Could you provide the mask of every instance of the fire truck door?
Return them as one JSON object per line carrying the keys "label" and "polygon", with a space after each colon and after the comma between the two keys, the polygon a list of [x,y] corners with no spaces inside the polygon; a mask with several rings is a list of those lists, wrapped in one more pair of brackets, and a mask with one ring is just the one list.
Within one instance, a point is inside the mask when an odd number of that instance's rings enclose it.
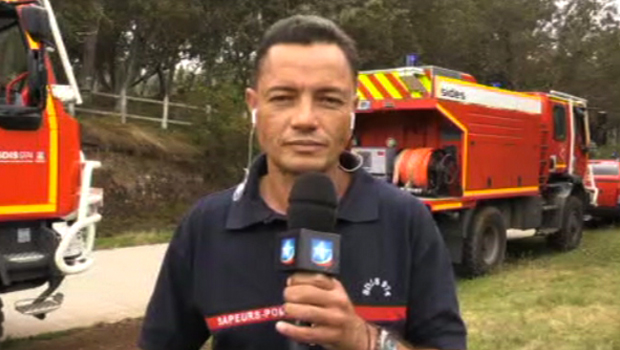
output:
{"label": "fire truck door", "polygon": [[571,164],[571,173],[584,177],[586,173],[587,163],[588,143],[589,145],[588,134],[586,128],[587,120],[586,111],[583,107],[573,106],[571,109],[571,116],[572,128],[571,132],[574,136],[572,138],[572,152],[573,160]]}
{"label": "fire truck door", "polygon": [[553,114],[553,140],[551,150],[552,158],[556,159],[552,171],[565,172],[570,165],[571,146],[570,121],[567,104],[560,102],[554,102],[552,106]]}

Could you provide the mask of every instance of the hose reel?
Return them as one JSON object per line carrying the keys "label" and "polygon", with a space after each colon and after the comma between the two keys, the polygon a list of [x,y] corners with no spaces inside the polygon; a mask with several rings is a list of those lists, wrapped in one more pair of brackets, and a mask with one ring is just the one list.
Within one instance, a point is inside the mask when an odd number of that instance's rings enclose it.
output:
{"label": "hose reel", "polygon": [[455,152],[444,149],[426,148],[416,148],[414,149],[404,149],[397,157],[395,162],[392,182],[396,185],[400,184],[409,189],[412,189],[421,194],[432,195],[446,194],[450,186],[456,182],[459,170],[456,157]]}

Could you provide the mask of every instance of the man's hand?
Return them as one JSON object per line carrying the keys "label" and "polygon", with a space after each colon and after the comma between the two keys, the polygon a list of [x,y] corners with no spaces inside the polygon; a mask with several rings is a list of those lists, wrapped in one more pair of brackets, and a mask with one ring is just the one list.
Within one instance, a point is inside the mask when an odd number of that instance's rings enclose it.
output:
{"label": "man's hand", "polygon": [[284,292],[284,309],[287,319],[303,321],[312,324],[312,327],[301,327],[282,321],[278,322],[276,326],[278,331],[284,335],[298,342],[309,344],[318,344],[328,349],[335,350],[366,350],[369,344],[372,346],[374,341],[374,329],[370,329],[362,318],[357,315],[346,291],[338,280],[319,274],[303,274],[299,273],[290,277]]}

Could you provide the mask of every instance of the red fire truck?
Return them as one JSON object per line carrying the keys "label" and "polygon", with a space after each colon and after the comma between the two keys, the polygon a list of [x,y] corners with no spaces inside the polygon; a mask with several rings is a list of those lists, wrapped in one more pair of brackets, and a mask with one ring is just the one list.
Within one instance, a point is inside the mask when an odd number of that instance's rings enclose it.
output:
{"label": "red fire truck", "polygon": [[[100,162],[86,160],[80,148],[80,135],[78,122],[65,111],[65,104],[80,103],[80,96],[50,4],[47,0],[38,1],[0,0],[0,294],[36,288],[48,284],[47,289],[35,299],[19,301],[14,307],[21,313],[43,319],[46,314],[60,307],[64,295],[56,292],[66,276],[86,271],[93,262],[91,254],[94,244],[96,224],[102,219],[97,211],[103,200],[103,192],[90,188],[93,169],[100,167]],[[54,74],[51,57],[52,53],[58,53],[70,85],[59,85]],[[0,323],[5,319],[0,312]]]}
{"label": "red fire truck", "polygon": [[360,72],[358,93],[359,101],[352,150],[363,158],[366,170],[421,199],[432,213],[450,251],[454,263],[469,276],[480,276],[501,264],[504,260],[507,240],[526,235],[543,235],[552,247],[564,251],[578,248],[582,237],[583,217],[586,206],[596,204],[597,191],[588,162],[588,155],[591,151],[587,103],[585,99],[558,92],[516,92],[481,84],[470,74],[433,66],[400,68]]}

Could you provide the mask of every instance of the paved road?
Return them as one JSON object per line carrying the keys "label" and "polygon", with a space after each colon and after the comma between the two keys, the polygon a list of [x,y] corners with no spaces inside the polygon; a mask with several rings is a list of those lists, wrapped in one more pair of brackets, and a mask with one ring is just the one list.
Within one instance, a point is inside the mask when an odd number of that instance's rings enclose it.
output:
{"label": "paved road", "polygon": [[95,263],[91,269],[81,274],[67,277],[59,290],[65,294],[64,304],[61,308],[49,314],[45,320],[39,320],[31,316],[22,315],[14,310],[14,302],[20,299],[35,298],[46,288],[42,287],[37,289],[3,295],[5,318],[5,337],[16,338],[89,326],[104,322],[115,322],[127,318],[137,318],[143,315],[154,285],[167,244],[99,251],[95,252]]}

